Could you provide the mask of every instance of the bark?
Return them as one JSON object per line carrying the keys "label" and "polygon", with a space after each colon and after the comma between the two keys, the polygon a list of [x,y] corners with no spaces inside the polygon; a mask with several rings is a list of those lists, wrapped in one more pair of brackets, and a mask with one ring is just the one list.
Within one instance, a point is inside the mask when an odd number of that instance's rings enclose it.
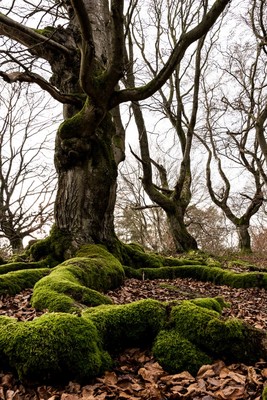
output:
{"label": "bark", "polygon": [[196,241],[188,231],[184,222],[184,212],[180,211],[178,206],[176,206],[176,212],[172,213],[168,212],[167,214],[167,218],[170,229],[175,246],[177,252],[183,252],[191,250],[197,250],[198,246]]}
{"label": "bark", "polygon": [[71,119],[62,124],[57,137],[55,155],[55,163],[58,174],[58,191],[55,206],[55,217],[58,228],[72,234],[74,248],[84,243],[112,242],[115,237],[114,231],[113,215],[116,197],[117,161],[115,161],[113,139],[117,133],[111,115],[106,115],[101,122],[96,121],[94,109],[88,109],[85,105],[86,110],[79,113]]}
{"label": "bark", "polygon": [[237,230],[239,241],[239,248],[241,252],[246,253],[250,253],[252,252],[251,247],[251,240],[249,232],[249,225],[245,224],[244,224],[237,226]]}

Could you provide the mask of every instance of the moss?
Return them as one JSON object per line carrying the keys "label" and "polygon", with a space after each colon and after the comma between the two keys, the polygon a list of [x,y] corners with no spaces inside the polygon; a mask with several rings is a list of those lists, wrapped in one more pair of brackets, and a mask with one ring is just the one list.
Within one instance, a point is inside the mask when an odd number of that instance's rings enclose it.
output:
{"label": "moss", "polygon": [[43,259],[43,261],[35,262],[15,262],[9,263],[2,265],[0,265],[0,275],[5,274],[12,271],[16,271],[30,269],[44,268],[48,267],[47,268],[51,265],[47,264]]}
{"label": "moss", "polygon": [[163,267],[164,263],[164,257],[151,253],[147,253],[142,249],[137,248],[135,245],[129,244],[124,244],[118,241],[116,243],[110,250],[120,261],[124,265],[135,268],[143,268],[141,267],[150,268],[156,268]]}
{"label": "moss", "polygon": [[15,367],[21,380],[33,382],[35,381],[52,382],[68,381],[70,379],[84,380],[95,376],[110,366],[111,360],[108,354],[102,350],[100,344],[96,328],[90,321],[72,315],[55,313],[53,314],[46,314],[32,321],[23,323],[17,323],[11,337],[7,336],[5,340],[4,354],[8,358],[10,366]]}
{"label": "moss", "polygon": [[46,262],[50,263],[50,266],[54,266],[60,262],[61,262],[67,258],[66,253],[70,252],[71,246],[71,238],[69,233],[62,231],[64,230],[60,230],[55,226],[53,226],[48,237],[37,241],[28,249],[27,254],[31,260],[37,261],[46,259]]}
{"label": "moss", "polygon": [[213,357],[220,357],[230,362],[244,362],[248,361],[253,362],[257,361],[261,357],[266,357],[266,352],[265,343],[266,337],[264,332],[256,329],[244,323],[243,321],[235,319],[224,320],[220,319],[220,314],[216,311],[198,306],[191,301],[183,301],[181,305],[173,307],[171,314],[171,321],[173,325],[178,332]]}
{"label": "moss", "polygon": [[78,311],[85,306],[95,306],[101,304],[108,304],[112,303],[110,299],[99,292],[103,292],[120,286],[124,280],[124,272],[122,267],[118,260],[109,253],[103,246],[93,245],[88,245],[82,247],[77,254],[80,256],[66,261],[54,268],[51,274],[38,282],[35,286],[32,298],[32,305],[38,309],[47,309],[51,311],[73,312],[74,310]]}
{"label": "moss", "polygon": [[160,364],[167,372],[172,374],[181,372],[185,370],[189,371],[192,375],[196,375],[200,367],[205,364],[210,364],[212,360],[208,355],[203,352],[188,340],[180,335],[176,330],[172,329],[173,330],[162,330],[156,338],[152,351],[157,360]]}
{"label": "moss", "polygon": [[127,277],[132,277],[138,279],[165,279],[186,278],[191,278],[203,281],[209,281],[219,285],[226,285],[237,288],[241,288],[258,287],[267,289],[267,273],[259,272],[236,273],[216,267],[211,267],[204,265],[185,265],[181,266],[166,267],[154,268],[143,268],[135,269],[131,267],[124,267],[125,273]]}
{"label": "moss", "polygon": [[89,99],[87,98],[81,110],[71,117],[62,122],[60,126],[59,127],[58,133],[61,140],[72,139],[73,137],[77,137],[76,138],[81,136],[83,131],[84,131],[84,125],[85,121],[84,120],[85,110],[87,109],[88,105]]}
{"label": "moss", "polygon": [[149,299],[150,300],[143,300],[125,305],[101,306],[92,309],[88,309],[83,312],[83,317],[92,320],[96,326],[102,338],[103,344],[108,351],[116,352],[128,347],[143,346],[147,344],[151,344],[156,335],[163,326],[166,319],[166,311],[164,306],[158,301]]}
{"label": "moss", "polygon": [[221,314],[223,308],[231,306],[230,305],[230,304],[225,302],[223,298],[221,297],[217,297],[213,298],[200,298],[192,299],[191,302],[196,305],[202,307],[212,310],[213,310]]}
{"label": "moss", "polygon": [[54,32],[55,30],[56,32],[56,28],[52,26],[48,26],[42,29],[35,29],[35,32],[47,37],[52,37]]}
{"label": "moss", "polygon": [[32,288],[35,284],[39,280],[52,271],[47,268],[38,268],[40,269],[25,270],[10,272],[6,274],[0,276],[0,294],[7,294],[14,295],[27,288]]}
{"label": "moss", "polygon": [[262,400],[267,400],[267,386],[265,386],[262,392]]}

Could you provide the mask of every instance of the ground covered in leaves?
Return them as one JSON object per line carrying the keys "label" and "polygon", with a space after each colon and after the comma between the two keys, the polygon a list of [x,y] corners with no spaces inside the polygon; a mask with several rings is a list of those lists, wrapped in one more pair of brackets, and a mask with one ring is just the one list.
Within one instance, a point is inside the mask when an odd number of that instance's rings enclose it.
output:
{"label": "ground covered in leaves", "polygon": [[[242,399],[259,400],[263,387],[267,382],[267,362],[261,360],[255,365],[247,365],[241,364],[225,365],[223,361],[219,360],[212,365],[203,366],[195,378],[185,371],[174,375],[170,375],[162,369],[147,350],[135,349],[128,349],[117,360],[113,371],[109,371],[103,376],[94,381],[82,386],[78,383],[71,382],[64,388],[45,386],[31,388],[23,386],[11,373],[3,372],[0,376],[0,400],[20,400],[24,399],[35,400],[90,400],[97,399],[101,400],[126,399],[138,400],[145,399],[155,400],[174,399],[210,400],[217,399],[222,400],[227,399],[231,400]],[[224,315],[241,318],[258,328],[267,329],[267,294],[265,290],[256,288],[246,289],[236,289],[225,286],[217,286],[208,282],[201,282],[190,279],[140,281],[133,279],[127,279],[123,287],[108,293],[115,304],[123,304],[146,298],[151,298],[163,301],[172,301],[203,297],[223,296],[226,301],[231,303],[231,307],[224,309]],[[15,296],[0,296],[0,314],[14,317],[22,321],[30,320],[41,314],[30,306],[31,290],[26,290]]]}

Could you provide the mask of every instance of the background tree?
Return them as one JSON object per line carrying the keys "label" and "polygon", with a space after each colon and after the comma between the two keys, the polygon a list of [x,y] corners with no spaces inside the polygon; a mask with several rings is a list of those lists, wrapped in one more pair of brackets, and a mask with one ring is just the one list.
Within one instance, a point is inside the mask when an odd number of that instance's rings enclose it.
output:
{"label": "background tree", "polygon": [[[157,204],[165,211],[170,229],[177,251],[186,251],[192,249],[197,249],[197,242],[188,231],[185,222],[185,213],[191,199],[191,184],[192,180],[191,167],[191,157],[194,132],[198,116],[198,105],[200,93],[200,78],[204,67],[207,61],[207,57],[218,29],[209,38],[205,35],[201,37],[187,55],[177,65],[173,73],[164,86],[152,98],[149,105],[136,102],[132,102],[132,109],[139,135],[140,153],[140,159],[143,169],[143,186],[150,199]],[[201,2],[183,1],[180,8],[176,3],[157,1],[149,2],[149,11],[148,16],[143,17],[141,8],[139,8],[132,29],[128,34],[129,64],[132,68],[128,68],[126,86],[131,87],[135,85],[135,78],[134,69],[145,71],[153,79],[157,78],[160,68],[165,67],[167,48],[173,49],[177,44],[178,37],[186,32],[189,26],[199,22],[208,11],[208,1]],[[148,132],[145,115],[149,108],[158,119],[168,119],[171,128],[167,134],[166,123],[159,136],[164,135],[166,141],[174,143],[170,152],[176,160],[176,172],[175,181],[171,183],[164,165],[151,158],[152,141],[148,139]],[[145,45],[147,34],[154,43],[155,54],[151,55]],[[142,61],[134,65],[135,55],[135,48],[142,55]],[[155,184],[155,170],[160,174],[160,184]],[[174,138],[169,137],[172,129],[175,134]],[[208,50],[203,49],[206,41]],[[169,29],[163,28],[169,25]],[[148,29],[144,29],[147,24]]]}
{"label": "background tree", "polygon": [[[23,239],[42,229],[53,217],[53,204],[56,184],[51,155],[53,147],[51,140],[51,124],[53,124],[52,112],[52,106],[44,96],[34,94],[34,100],[27,85],[15,84],[12,88],[5,85],[2,89],[0,99],[0,216],[0,238],[8,239],[13,252],[19,252],[23,247]],[[44,121],[44,115],[50,112],[50,121]],[[26,104],[24,98],[28,99]]]}
{"label": "background tree", "polygon": [[[64,105],[66,121],[59,128],[56,139],[55,162],[58,178],[58,189],[55,205],[55,221],[57,228],[66,233],[71,239],[74,247],[90,242],[104,242],[111,244],[115,241],[113,216],[116,194],[117,167],[124,157],[124,133],[118,111],[119,104],[129,101],[138,101],[152,96],[169,78],[191,44],[207,33],[231,0],[216,0],[201,20],[193,24],[179,37],[164,66],[152,80],[148,80],[141,86],[120,90],[118,85],[123,77],[127,66],[123,57],[125,46],[124,18],[123,9],[124,1],[119,1],[73,0],[52,3],[48,0],[37,6],[25,1],[18,9],[15,3],[1,2],[0,27],[0,34],[6,38],[6,47],[3,56],[1,76],[8,82],[21,81],[36,83]],[[51,73],[43,74],[39,67],[43,65],[40,60],[45,60],[50,65]],[[130,12],[134,11],[134,4],[130,1]],[[19,49],[14,45],[19,43]]]}
{"label": "background tree", "polygon": [[[206,169],[208,191],[213,202],[222,209],[226,216],[236,227],[239,240],[239,247],[241,251],[251,251],[249,228],[251,218],[257,213],[263,202],[262,179],[265,175],[264,159],[259,144],[256,125],[259,117],[266,102],[266,65],[252,34],[245,43],[228,43],[226,50],[220,49],[220,54],[224,59],[224,64],[218,65],[216,61],[209,68],[202,81],[205,95],[203,107],[203,112],[206,116],[206,121],[203,125],[204,135],[201,140],[208,153],[208,158]],[[213,79],[209,78],[212,69]],[[217,81],[214,74],[217,74]]]}

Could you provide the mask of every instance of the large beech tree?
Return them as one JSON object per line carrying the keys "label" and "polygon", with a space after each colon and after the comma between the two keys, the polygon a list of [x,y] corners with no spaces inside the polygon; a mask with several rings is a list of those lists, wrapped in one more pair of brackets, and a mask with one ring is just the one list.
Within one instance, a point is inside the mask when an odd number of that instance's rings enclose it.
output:
{"label": "large beech tree", "polygon": [[[127,68],[124,55],[126,32],[128,28],[125,24],[124,13],[133,14],[137,1],[109,0],[71,0],[55,1],[47,0],[35,6],[28,2],[1,2],[0,29],[4,44],[4,61],[1,66],[1,76],[6,82],[24,81],[36,83],[64,105],[64,121],[56,133],[55,164],[58,176],[58,191],[55,204],[55,221],[57,228],[71,235],[74,248],[86,242],[113,242],[115,238],[113,216],[116,192],[117,167],[124,157],[124,130],[120,119],[119,106],[122,102],[137,101],[150,97],[163,86],[183,57],[189,46],[208,32],[231,0],[211,0],[208,12],[197,25],[191,26],[177,38],[177,42],[164,66],[153,79],[138,87],[124,88],[120,83]],[[44,59],[50,65],[51,74],[45,71]],[[182,7],[182,1],[177,0],[177,7]],[[122,9],[126,2],[128,9]],[[15,13],[18,6],[20,12]],[[30,18],[35,12],[35,18]]]}

